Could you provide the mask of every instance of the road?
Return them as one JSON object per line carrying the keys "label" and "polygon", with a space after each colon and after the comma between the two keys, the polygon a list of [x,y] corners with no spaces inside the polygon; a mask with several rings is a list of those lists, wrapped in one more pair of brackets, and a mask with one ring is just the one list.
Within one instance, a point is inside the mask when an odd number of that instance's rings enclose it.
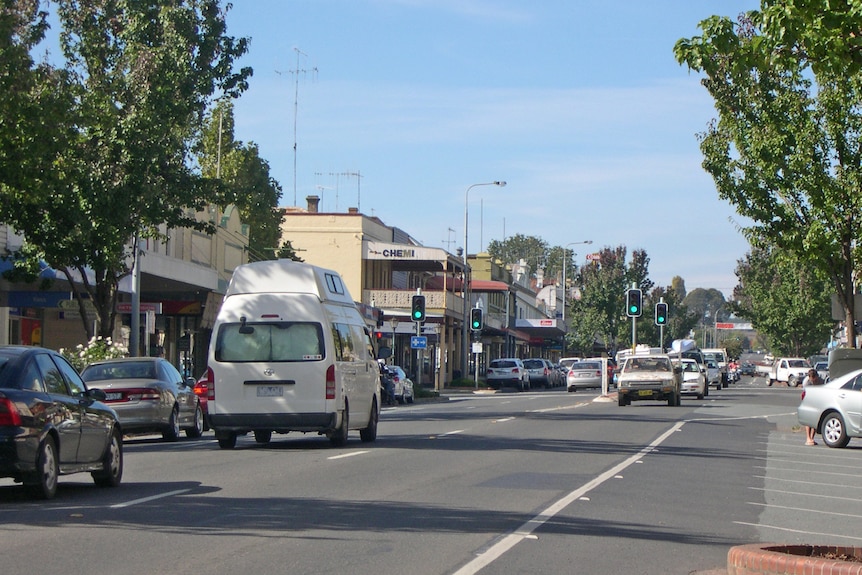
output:
{"label": "road", "polygon": [[165,443],[152,436],[126,440],[124,484],[118,489],[97,489],[85,474],[62,478],[57,498],[48,502],[31,501],[9,480],[0,480],[0,544],[4,575],[43,573],[85,573],[93,575],[288,573],[414,574],[617,573],[723,573],[729,547],[754,542],[860,544],[862,441],[855,440],[843,450],[806,446],[795,416],[799,389],[767,388],[763,379],[747,379],[700,401],[685,397],[680,408],[646,401],[622,408],[586,390],[570,394],[560,390],[486,395],[452,395],[446,400],[384,409],[377,443],[368,445],[353,436],[344,448],[332,448],[326,438],[289,434],[262,446],[241,437],[235,450],[220,450],[209,432],[201,439]]}

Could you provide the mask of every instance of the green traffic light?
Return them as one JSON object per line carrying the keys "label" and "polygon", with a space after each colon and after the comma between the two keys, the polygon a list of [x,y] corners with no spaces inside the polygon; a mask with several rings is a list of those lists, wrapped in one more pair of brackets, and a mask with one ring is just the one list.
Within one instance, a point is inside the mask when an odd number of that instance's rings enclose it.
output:
{"label": "green traffic light", "polygon": [[637,313],[638,309],[637,306],[632,305],[631,307],[630,305],[630,312],[633,313]]}

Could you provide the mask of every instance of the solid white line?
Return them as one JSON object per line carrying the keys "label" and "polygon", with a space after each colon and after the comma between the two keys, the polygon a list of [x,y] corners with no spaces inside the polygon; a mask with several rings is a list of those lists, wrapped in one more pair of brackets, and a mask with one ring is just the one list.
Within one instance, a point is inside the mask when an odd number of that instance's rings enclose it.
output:
{"label": "solid white line", "polygon": [[498,419],[491,421],[494,423],[499,423],[511,421],[517,419],[514,417],[507,417],[509,418]]}
{"label": "solid white line", "polygon": [[784,510],[799,511],[815,514],[832,515],[844,517],[850,517],[862,519],[862,515],[845,513],[824,511],[824,510],[800,508],[796,507],[776,505],[756,502],[747,502],[747,504],[769,508],[786,509]]}
{"label": "solid white line", "polygon": [[681,428],[686,422],[677,422],[676,424],[639,452],[558,500],[543,511],[506,536],[459,569],[452,575],[473,575],[500,557],[522,540],[529,537],[537,529],[573,502],[630,466],[652,451],[670,436]]}
{"label": "solid white line", "polygon": [[759,487],[749,487],[749,489],[759,491],[767,491],[770,493],[778,493],[788,495],[801,496],[844,501],[850,501],[858,504],[859,499],[852,497],[842,497],[827,495],[815,494],[804,492],[768,489]]}
{"label": "solid white line", "polygon": [[843,535],[826,533],[809,531],[794,529],[762,524],[758,524],[738,521],[734,521],[735,524],[750,526],[758,528],[774,529],[776,530],[801,534],[824,536],[831,538],[842,538],[851,540],[862,541],[862,538]]}
{"label": "solid white line", "polygon": [[329,460],[333,460],[345,458],[368,453],[370,452],[367,450],[362,450],[358,451],[332,456],[327,458]]}
{"label": "solid white line", "polygon": [[185,493],[191,491],[190,489],[183,489],[181,490],[177,490],[161,494],[134,500],[128,502],[111,505],[110,508],[123,508],[138,504],[173,496]]}
{"label": "solid white line", "polygon": [[441,436],[445,436],[458,434],[463,433],[467,430],[455,430],[451,431],[441,434]]}
{"label": "solid white line", "polygon": [[527,413],[544,413],[557,411],[564,410],[575,409],[583,407],[589,405],[589,403],[577,403],[577,404],[566,406],[561,406],[549,408],[533,410],[528,410]]}
{"label": "solid white line", "polygon": [[857,489],[862,488],[862,486],[856,485],[837,484],[814,481],[808,481],[793,479],[778,477],[771,477],[754,475],[753,477],[760,479],[786,482],[789,483],[796,483],[806,485],[814,485],[820,487],[836,487],[846,489]]}

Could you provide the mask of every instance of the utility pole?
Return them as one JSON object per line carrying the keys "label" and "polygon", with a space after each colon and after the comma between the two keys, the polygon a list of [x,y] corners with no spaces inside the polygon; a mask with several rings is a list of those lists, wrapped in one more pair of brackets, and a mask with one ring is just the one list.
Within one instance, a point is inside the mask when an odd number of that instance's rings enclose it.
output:
{"label": "utility pole", "polygon": [[[308,55],[300,51],[298,48],[294,47],[296,54],[296,67],[288,72],[294,75],[295,83],[294,118],[293,135],[294,135],[293,152],[293,178],[294,206],[297,206],[297,127],[298,105],[298,92],[299,78],[300,74],[304,75],[310,73],[316,76],[318,70],[316,67],[305,69],[300,69],[300,56],[308,57]],[[276,70],[276,73],[280,74],[282,73]]]}

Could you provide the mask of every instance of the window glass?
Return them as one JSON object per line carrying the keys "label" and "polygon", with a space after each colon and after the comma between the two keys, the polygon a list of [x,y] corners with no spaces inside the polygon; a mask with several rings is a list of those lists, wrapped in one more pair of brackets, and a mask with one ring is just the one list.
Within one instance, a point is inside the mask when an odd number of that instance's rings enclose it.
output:
{"label": "window glass", "polygon": [[82,395],[86,390],[86,386],[76,370],[66,361],[62,358],[58,357],[54,357],[54,360],[65,379],[73,395]]}
{"label": "window glass", "polygon": [[40,353],[35,356],[35,360],[47,390],[50,393],[66,395],[70,395],[69,391],[58,367],[52,360],[48,354]]}
{"label": "window glass", "polygon": [[229,362],[250,362],[269,361],[278,362],[301,361],[317,361],[323,359],[325,354],[322,325],[312,322],[272,322],[268,323],[247,323],[243,325],[238,323],[222,324],[217,335],[215,353],[216,361]]}
{"label": "window glass", "polygon": [[358,357],[355,344],[351,330],[351,327],[347,324],[337,323],[333,323],[332,328],[333,338],[336,342],[336,360],[341,361],[357,361]]}
{"label": "window glass", "polygon": [[42,382],[40,373],[33,361],[28,361],[22,372],[20,380],[20,389],[42,392],[46,391]]}

